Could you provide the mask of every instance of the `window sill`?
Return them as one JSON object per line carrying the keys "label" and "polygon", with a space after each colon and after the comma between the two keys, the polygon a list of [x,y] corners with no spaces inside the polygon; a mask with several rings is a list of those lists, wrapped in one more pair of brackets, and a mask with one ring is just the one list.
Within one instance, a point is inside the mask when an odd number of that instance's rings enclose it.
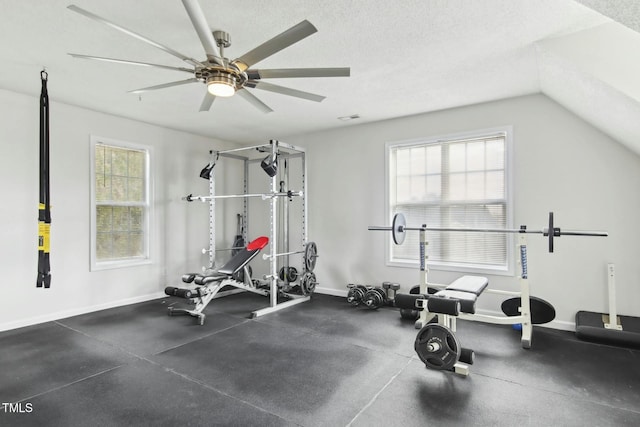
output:
{"label": "window sill", "polygon": [[[514,276],[514,272],[508,268],[508,266],[501,267],[493,266],[469,265],[465,265],[449,263],[427,262],[427,269],[432,270],[476,274],[481,275]],[[405,262],[399,261],[387,261],[386,265],[392,267],[419,269],[419,263],[409,261]]]}
{"label": "window sill", "polygon": [[120,260],[106,261],[96,262],[92,263],[90,271],[97,271],[108,270],[148,265],[152,264],[151,259],[147,258],[142,258],[140,259],[132,259]]}

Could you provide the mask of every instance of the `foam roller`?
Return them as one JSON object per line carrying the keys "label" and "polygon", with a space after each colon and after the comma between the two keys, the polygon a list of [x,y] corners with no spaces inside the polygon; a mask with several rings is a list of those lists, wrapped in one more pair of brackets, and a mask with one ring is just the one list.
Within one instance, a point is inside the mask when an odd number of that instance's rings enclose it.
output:
{"label": "foam roller", "polygon": [[460,301],[456,299],[443,298],[435,296],[431,296],[427,303],[428,312],[445,314],[454,316],[458,316],[460,312]]}
{"label": "foam roller", "polygon": [[396,307],[403,309],[416,310],[421,311],[422,309],[416,307],[416,299],[426,299],[430,297],[428,296],[417,294],[396,294],[394,302]]}

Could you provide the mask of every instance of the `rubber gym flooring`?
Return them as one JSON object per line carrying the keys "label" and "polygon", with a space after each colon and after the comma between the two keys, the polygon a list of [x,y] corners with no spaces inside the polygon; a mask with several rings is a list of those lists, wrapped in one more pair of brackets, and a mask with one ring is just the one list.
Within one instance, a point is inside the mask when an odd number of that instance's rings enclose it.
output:
{"label": "rubber gym flooring", "polygon": [[[167,316],[166,307],[175,300],[162,299],[93,313],[0,333],[0,426],[212,426],[216,425],[257,426],[604,426],[640,426],[640,351],[578,341],[573,333],[536,327],[531,350],[522,350],[518,333],[510,327],[459,321],[457,336],[463,346],[476,350],[476,361],[469,377],[425,369],[412,348],[417,331],[393,309],[368,310],[350,307],[343,298],[315,294],[311,301],[256,319],[249,319],[249,313],[268,304],[266,298],[251,294],[239,294],[215,300],[208,306],[205,326],[199,326],[191,316]],[[4,403],[14,403],[14,413]]]}

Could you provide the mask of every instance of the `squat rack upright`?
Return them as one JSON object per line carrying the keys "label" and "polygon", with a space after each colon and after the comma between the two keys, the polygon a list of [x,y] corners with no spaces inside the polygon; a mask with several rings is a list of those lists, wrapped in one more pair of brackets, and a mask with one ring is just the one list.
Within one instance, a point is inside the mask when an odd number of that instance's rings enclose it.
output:
{"label": "squat rack upright", "polygon": [[[269,273],[263,276],[269,285],[270,306],[253,312],[251,317],[257,317],[310,300],[310,295],[299,295],[287,293],[288,301],[278,302],[279,289],[278,284],[278,258],[287,257],[293,253],[303,253],[303,250],[283,253],[278,253],[278,198],[285,198],[300,197],[302,204],[302,216],[301,249],[307,242],[308,225],[307,220],[307,207],[306,154],[305,149],[275,140],[271,140],[268,144],[257,145],[221,151],[209,151],[212,158],[209,168],[209,196],[188,196],[187,200],[191,201],[196,200],[209,201],[209,270],[215,269],[216,246],[215,215],[215,199],[239,198],[243,199],[243,218],[247,225],[249,218],[248,199],[252,197],[259,197],[265,200],[269,200],[269,227],[270,251],[262,257],[269,260]],[[243,160],[244,166],[243,194],[216,195],[215,174],[215,163],[221,157]],[[300,158],[302,163],[301,170],[302,189],[298,191],[280,191],[278,184],[277,163],[278,159],[287,159]],[[270,192],[253,194],[248,193],[249,165],[259,162],[270,178]],[[268,154],[266,159],[253,159],[236,153],[255,150]],[[247,241],[247,227],[242,227],[243,240]],[[283,231],[288,240],[288,224]],[[285,251],[289,250],[287,242],[285,244]]]}

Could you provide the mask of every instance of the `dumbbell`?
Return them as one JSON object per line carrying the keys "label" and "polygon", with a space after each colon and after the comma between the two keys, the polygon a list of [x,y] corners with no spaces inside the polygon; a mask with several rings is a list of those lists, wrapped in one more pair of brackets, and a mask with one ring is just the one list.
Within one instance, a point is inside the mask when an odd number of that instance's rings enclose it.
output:
{"label": "dumbbell", "polygon": [[362,285],[352,284],[348,284],[347,286],[349,289],[347,295],[347,302],[352,305],[356,306],[360,305],[363,301],[364,296],[368,290],[368,288]]}
{"label": "dumbbell", "polygon": [[365,294],[363,298],[363,302],[365,306],[371,309],[377,309],[383,306],[387,301],[387,296],[385,291],[381,288],[374,288],[368,290]]}
{"label": "dumbbell", "polygon": [[[400,289],[400,285],[396,283],[387,282],[383,282],[382,286],[385,290],[387,295],[387,298],[389,305],[392,305],[395,298],[396,292]],[[390,291],[393,291],[391,296]]]}

